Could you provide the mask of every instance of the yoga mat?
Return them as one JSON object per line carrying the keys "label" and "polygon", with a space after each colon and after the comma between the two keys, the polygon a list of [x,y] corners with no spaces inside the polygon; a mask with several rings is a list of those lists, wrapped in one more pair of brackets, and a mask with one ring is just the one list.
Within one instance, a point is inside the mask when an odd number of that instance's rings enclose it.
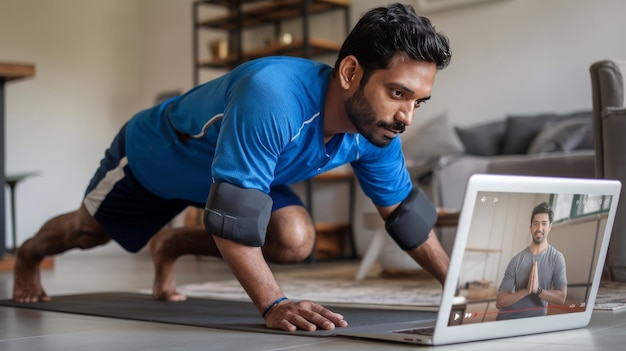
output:
{"label": "yoga mat", "polygon": [[[336,330],[311,332],[303,331],[289,332],[269,329],[264,326],[263,320],[252,303],[239,301],[229,301],[190,297],[184,302],[167,302],[154,300],[151,295],[138,293],[118,292],[104,292],[84,294],[57,296],[52,296],[52,301],[36,303],[17,303],[10,300],[0,300],[0,306],[22,308],[133,320],[243,331],[308,336],[332,336],[336,334]],[[331,307],[333,311],[342,314],[350,325],[346,328],[390,322],[398,322],[436,318],[436,312],[427,312],[411,310],[393,310],[347,307]]]}

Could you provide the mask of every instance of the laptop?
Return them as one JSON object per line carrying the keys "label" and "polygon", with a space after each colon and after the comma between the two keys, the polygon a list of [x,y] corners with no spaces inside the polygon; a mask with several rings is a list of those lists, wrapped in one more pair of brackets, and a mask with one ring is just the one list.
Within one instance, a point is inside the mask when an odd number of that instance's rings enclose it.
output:
{"label": "laptop", "polygon": [[[477,174],[470,178],[467,185],[451,255],[449,269],[443,289],[439,309],[434,320],[351,327],[336,330],[338,335],[419,344],[437,345],[507,337],[584,327],[589,323],[598,289],[622,183],[613,180],[560,178]],[[496,306],[499,289],[506,277],[517,271],[521,280],[526,271],[517,264],[522,261],[513,259],[517,254],[527,249],[534,239],[531,233],[531,219],[533,208],[545,201],[554,211],[552,227],[547,236],[548,243],[563,255],[559,262],[564,262],[565,270],[551,273],[555,281],[566,278],[566,296],[563,303],[549,303],[539,306],[524,304],[517,308]],[[542,292],[531,297],[546,296],[545,290],[557,290],[555,286],[547,287],[544,280]],[[541,264],[537,274],[542,280],[542,273],[549,273]]]}

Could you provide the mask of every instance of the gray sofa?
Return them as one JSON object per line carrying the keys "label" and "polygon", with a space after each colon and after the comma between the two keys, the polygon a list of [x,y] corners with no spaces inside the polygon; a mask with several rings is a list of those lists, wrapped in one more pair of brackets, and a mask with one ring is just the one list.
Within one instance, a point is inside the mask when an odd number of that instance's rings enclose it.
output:
{"label": "gray sofa", "polygon": [[407,166],[414,180],[430,197],[437,206],[452,209],[460,209],[466,183],[471,175],[477,173],[549,176],[566,177],[595,178],[595,161],[592,111],[583,111],[564,114],[543,114],[523,116],[508,116],[504,119],[465,128],[449,126],[445,116],[439,116],[423,126],[414,140],[403,141],[407,160]]}

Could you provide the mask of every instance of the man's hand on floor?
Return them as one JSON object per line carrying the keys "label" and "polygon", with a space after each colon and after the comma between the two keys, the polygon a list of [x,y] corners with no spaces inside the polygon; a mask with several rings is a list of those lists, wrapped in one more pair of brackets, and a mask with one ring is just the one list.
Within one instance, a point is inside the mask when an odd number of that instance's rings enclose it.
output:
{"label": "man's hand on floor", "polygon": [[281,329],[287,331],[294,331],[298,330],[313,331],[320,329],[325,330],[332,330],[336,327],[345,327],[349,324],[344,320],[342,315],[335,313],[316,303],[309,301],[297,301],[285,300],[278,304],[268,312],[265,318],[265,324],[268,328],[275,329]]}

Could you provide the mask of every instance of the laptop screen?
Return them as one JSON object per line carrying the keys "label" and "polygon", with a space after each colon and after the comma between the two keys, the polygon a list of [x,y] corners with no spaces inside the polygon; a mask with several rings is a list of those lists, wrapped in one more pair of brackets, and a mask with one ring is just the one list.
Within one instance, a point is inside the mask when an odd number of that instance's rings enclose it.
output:
{"label": "laptop screen", "polygon": [[530,193],[479,191],[476,195],[453,304],[447,325],[453,326],[541,316],[584,312],[587,308],[611,204],[613,200],[612,195],[582,194]]}

